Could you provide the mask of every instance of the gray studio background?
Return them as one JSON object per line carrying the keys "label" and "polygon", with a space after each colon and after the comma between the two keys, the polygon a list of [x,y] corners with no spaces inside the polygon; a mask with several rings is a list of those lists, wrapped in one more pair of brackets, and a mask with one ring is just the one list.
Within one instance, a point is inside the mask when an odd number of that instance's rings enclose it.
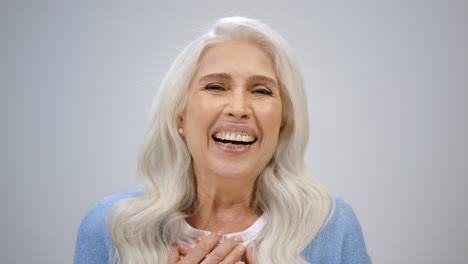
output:
{"label": "gray studio background", "polygon": [[308,94],[311,128],[309,148],[306,159],[311,171],[329,190],[342,196],[353,206],[362,225],[369,252],[374,262],[379,264],[468,263],[467,199],[463,191],[467,187],[468,81],[468,1],[287,1],[279,3],[267,1],[194,2],[130,1],[2,1],[0,5],[0,44],[1,188],[0,263],[72,263],[76,234],[81,220],[89,208],[102,197],[117,192],[139,188],[136,161],[151,104],[159,83],[170,64],[183,46],[217,18],[236,14],[262,19],[280,32],[290,43],[302,69]]}

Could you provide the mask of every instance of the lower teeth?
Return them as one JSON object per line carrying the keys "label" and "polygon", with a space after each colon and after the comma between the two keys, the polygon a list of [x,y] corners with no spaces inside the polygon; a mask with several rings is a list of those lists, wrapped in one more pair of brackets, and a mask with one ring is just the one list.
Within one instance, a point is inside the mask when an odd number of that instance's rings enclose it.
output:
{"label": "lower teeth", "polygon": [[235,149],[243,148],[245,146],[243,145],[228,143],[222,143],[224,146]]}

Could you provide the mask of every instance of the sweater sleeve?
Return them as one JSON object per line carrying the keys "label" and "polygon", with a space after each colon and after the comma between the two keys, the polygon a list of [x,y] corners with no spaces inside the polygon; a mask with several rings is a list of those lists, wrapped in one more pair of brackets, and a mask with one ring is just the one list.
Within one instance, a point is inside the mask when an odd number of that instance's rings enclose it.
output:
{"label": "sweater sleeve", "polygon": [[347,219],[343,219],[344,223],[343,235],[343,239],[340,264],[371,264],[371,261],[367,251],[362,230],[359,222],[354,212],[350,206],[346,202],[340,198],[338,198],[336,203],[346,203],[343,209],[343,213]]}
{"label": "sweater sleeve", "polygon": [[309,263],[318,264],[371,264],[370,258],[367,252],[362,230],[358,220],[350,205],[339,196],[334,195],[336,206],[332,216],[326,225],[313,241],[306,248],[303,252],[303,256]]}
{"label": "sweater sleeve", "polygon": [[105,203],[101,200],[90,209],[82,221],[79,229],[76,243],[74,263],[77,264],[103,264],[109,262],[109,250],[111,247],[109,235],[107,229],[106,221],[108,210],[104,207]]}
{"label": "sweater sleeve", "polygon": [[74,260],[74,264],[103,264],[110,262],[113,252],[113,245],[112,240],[108,231],[107,221],[109,212],[114,204],[119,200],[138,196],[143,194],[143,190],[134,190],[136,191],[131,191],[114,194],[106,197],[102,199],[89,210],[83,219],[80,225],[77,236]]}

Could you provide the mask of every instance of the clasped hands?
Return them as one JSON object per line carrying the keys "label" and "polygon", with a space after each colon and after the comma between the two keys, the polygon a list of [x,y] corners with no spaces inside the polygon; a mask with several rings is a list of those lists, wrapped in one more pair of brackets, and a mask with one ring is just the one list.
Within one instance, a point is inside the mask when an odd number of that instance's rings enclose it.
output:
{"label": "clasped hands", "polygon": [[254,255],[254,244],[252,243],[246,246],[242,245],[241,236],[234,236],[227,239],[221,244],[219,243],[223,237],[223,232],[214,232],[205,237],[196,237],[197,245],[193,248],[185,244],[181,244],[177,247],[172,247],[171,255],[169,260],[169,264],[199,264],[197,263],[206,264],[241,264],[245,263],[241,259],[245,254],[246,263],[250,264],[257,264]]}

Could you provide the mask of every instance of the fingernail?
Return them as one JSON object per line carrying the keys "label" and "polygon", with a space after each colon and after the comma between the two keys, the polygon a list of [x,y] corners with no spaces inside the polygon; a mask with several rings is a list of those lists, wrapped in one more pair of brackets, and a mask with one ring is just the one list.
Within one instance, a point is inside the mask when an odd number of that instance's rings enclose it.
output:
{"label": "fingernail", "polygon": [[216,232],[217,236],[222,237],[223,236],[223,232],[222,231],[218,231]]}
{"label": "fingernail", "polygon": [[241,237],[239,236],[234,236],[233,239],[235,242],[240,242],[241,241]]}
{"label": "fingernail", "polygon": [[252,242],[251,243],[250,242],[248,246],[250,249],[254,249],[255,248],[255,244]]}

